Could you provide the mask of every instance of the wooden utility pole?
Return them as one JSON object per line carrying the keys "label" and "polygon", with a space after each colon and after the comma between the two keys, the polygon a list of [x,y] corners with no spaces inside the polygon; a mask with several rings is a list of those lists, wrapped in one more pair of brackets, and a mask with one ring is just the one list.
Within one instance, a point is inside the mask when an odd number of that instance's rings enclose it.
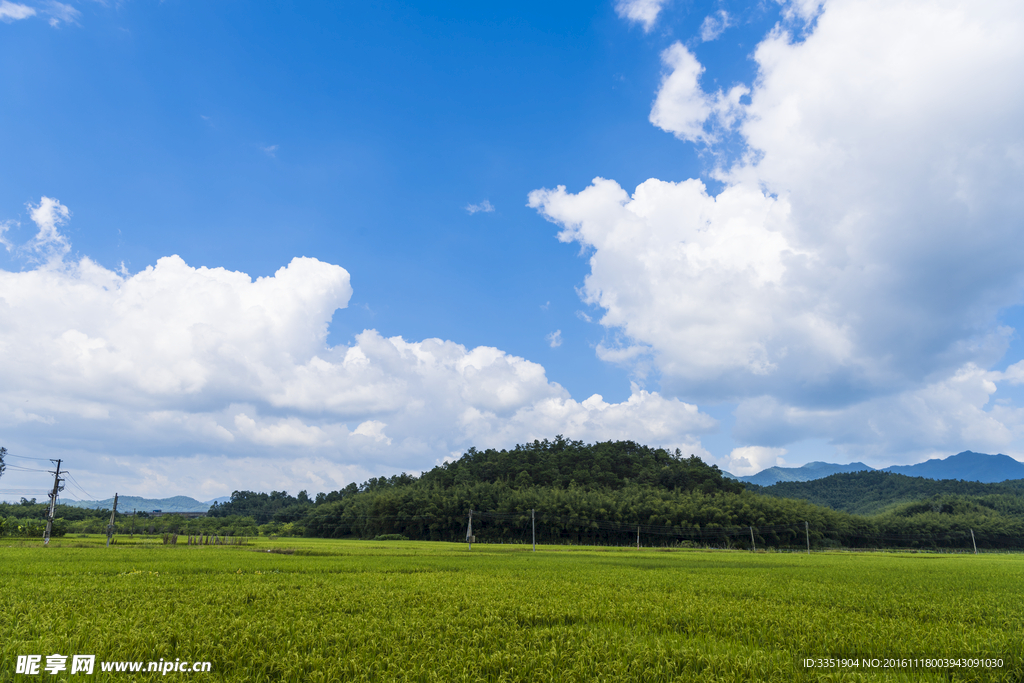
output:
{"label": "wooden utility pole", "polygon": [[113,533],[118,499],[118,495],[119,494],[115,493],[112,512],[107,528],[107,541],[106,545],[109,547]]}
{"label": "wooden utility pole", "polygon": [[753,531],[751,525],[750,529],[752,544],[752,551],[756,552],[756,545]]}
{"label": "wooden utility pole", "polygon": [[47,522],[44,533],[44,546],[48,546],[52,529],[52,524],[55,512],[55,507],[58,494],[64,488],[60,476],[60,467],[62,460],[57,458],[56,463],[56,469],[54,472],[55,478],[53,488],[49,495],[50,501],[47,516]]}
{"label": "wooden utility pole", "polygon": [[973,531],[973,529],[970,529],[971,533],[972,543],[974,550],[974,554],[977,554],[977,550],[975,538]]}
{"label": "wooden utility pole", "polygon": [[473,538],[472,529],[472,515],[473,511],[470,508],[469,513],[467,536],[467,541],[468,549],[471,550],[472,542]]}
{"label": "wooden utility pole", "polygon": [[638,550],[640,547],[640,527],[638,524],[636,546]]}
{"label": "wooden utility pole", "polygon": [[809,556],[810,554],[809,530],[809,522],[805,521],[805,530],[807,542],[807,552]]}

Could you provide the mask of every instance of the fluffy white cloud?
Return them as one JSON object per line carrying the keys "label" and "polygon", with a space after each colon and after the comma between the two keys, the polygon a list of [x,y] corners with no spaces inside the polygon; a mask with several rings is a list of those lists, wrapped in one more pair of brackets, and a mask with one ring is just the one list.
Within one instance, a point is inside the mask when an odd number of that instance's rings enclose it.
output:
{"label": "fluffy white cloud", "polygon": [[18,20],[28,18],[36,14],[36,10],[29,6],[4,0],[0,0],[0,21],[7,23],[11,23]]}
{"label": "fluffy white cloud", "polygon": [[631,196],[614,182],[598,178],[578,195],[561,188],[532,192],[529,203],[562,227],[560,237],[591,249],[584,299],[605,309],[601,324],[625,334],[627,345],[599,350],[609,360],[654,362],[669,393],[689,400],[739,401],[736,434],[750,443],[773,448],[809,436],[821,436],[859,453],[892,454],[960,446],[1013,447],[1019,419],[1005,406],[987,406],[986,384],[1002,378],[977,379],[1003,355],[1012,331],[997,325],[997,312],[1020,301],[1024,281],[1024,198],[1024,87],[1016,76],[1024,66],[1024,5],[999,1],[985,3],[838,0],[786,4],[789,19],[815,22],[797,39],[783,26],[772,31],[754,51],[758,74],[749,92],[739,85],[728,94],[704,92],[699,83],[704,66],[678,42],[662,55],[668,69],[650,116],[653,123],[685,140],[713,145],[725,131],[740,135],[747,153],[716,175],[725,189],[711,197],[701,181],[646,181]]}
{"label": "fluffy white cloud", "polygon": [[741,111],[740,99],[750,91],[745,85],[736,85],[726,93],[720,90],[713,94],[706,93],[700,88],[699,80],[704,68],[689,49],[677,41],[660,55],[664,64],[669,70],[664,76],[650,115],[650,122],[686,141],[710,143],[717,141],[716,129],[732,127]]}
{"label": "fluffy white cloud", "polygon": [[700,34],[702,42],[709,42],[718,38],[728,27],[732,25],[730,16],[724,9],[705,17],[700,29]]}
{"label": "fluffy white cloud", "polygon": [[28,248],[48,261],[60,260],[70,251],[70,245],[66,238],[58,229],[70,219],[70,211],[57,200],[43,196],[37,206],[29,205],[30,215],[33,221],[37,225],[38,231]]}
{"label": "fluffy white cloud", "polygon": [[619,0],[616,4],[616,11],[619,16],[631,22],[641,24],[646,32],[650,31],[656,22],[658,15],[669,0]]}
{"label": "fluffy white cloud", "polygon": [[777,466],[784,466],[785,462],[781,457],[787,453],[786,449],[757,446],[746,446],[733,449],[728,455],[723,458],[721,464],[724,470],[736,476],[749,476],[757,473],[765,469]]}
{"label": "fluffy white cloud", "polygon": [[[64,260],[70,245],[58,229],[71,213],[56,200],[44,198],[30,212],[40,231],[30,246],[48,257],[34,268],[19,272],[0,271],[0,427],[12,452],[62,456],[75,471],[127,462],[141,473],[131,489],[139,493],[167,493],[164,482],[175,471],[171,464],[197,457],[203,462],[333,463],[315,477],[288,469],[272,487],[319,490],[343,486],[340,476],[376,474],[402,469],[416,471],[468,446],[501,447],[558,434],[584,439],[628,438],[673,447],[699,448],[698,435],[715,429],[716,422],[694,406],[635,388],[627,402],[611,405],[597,395],[578,403],[559,385],[549,381],[542,366],[491,347],[470,348],[435,338],[416,342],[364,330],[350,346],[327,346],[328,326],[335,311],[346,306],[353,292],[345,269],[310,258],[296,258],[272,276],[257,278],[219,268],[193,268],[176,256],[166,257],[135,275],[110,271],[87,258]],[[267,487],[241,466],[222,468],[219,493],[244,486]],[[75,475],[88,488],[107,489],[89,474]]]}
{"label": "fluffy white cloud", "polygon": [[986,371],[968,363],[950,376],[914,389],[881,396],[849,406],[835,407],[804,407],[784,404],[769,395],[741,401],[736,411],[736,432],[743,440],[770,445],[786,443],[797,438],[814,437],[834,440],[850,459],[865,457],[884,463],[892,451],[919,459],[949,455],[950,444],[959,444],[983,452],[1016,450],[1024,433],[1024,411],[1007,403],[989,404],[1000,382],[1016,383],[1015,370],[1006,373]]}

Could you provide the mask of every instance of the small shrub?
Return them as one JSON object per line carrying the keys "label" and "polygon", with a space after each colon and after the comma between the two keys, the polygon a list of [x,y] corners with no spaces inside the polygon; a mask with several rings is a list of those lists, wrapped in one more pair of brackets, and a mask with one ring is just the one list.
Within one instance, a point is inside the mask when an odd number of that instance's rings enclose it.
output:
{"label": "small shrub", "polygon": [[400,534],[385,534],[374,537],[373,541],[406,541],[410,539],[407,536]]}

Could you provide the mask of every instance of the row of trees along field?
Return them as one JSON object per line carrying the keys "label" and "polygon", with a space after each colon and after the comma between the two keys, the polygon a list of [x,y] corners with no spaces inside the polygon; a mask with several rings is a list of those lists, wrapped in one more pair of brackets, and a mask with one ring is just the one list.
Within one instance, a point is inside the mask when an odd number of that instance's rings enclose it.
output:
{"label": "row of trees along field", "polygon": [[[140,512],[135,515],[118,513],[115,522],[115,533],[161,534],[168,533],[193,534],[211,534],[233,536],[255,536],[259,531],[254,519],[240,517],[236,515],[213,518],[208,517],[187,519],[175,514],[152,516],[144,512]],[[0,536],[31,538],[42,537],[48,508],[48,504],[22,498],[19,504],[0,503]],[[51,535],[57,537],[72,533],[105,533],[112,512],[108,509],[90,509],[58,504],[55,508],[55,516]]]}
{"label": "row of trees along field", "polygon": [[824,505],[752,491],[698,459],[625,441],[588,444],[559,437],[498,451],[470,449],[460,460],[443,464],[417,478],[407,474],[376,478],[310,499],[303,491],[296,498],[284,493],[235,492],[229,502],[211,508],[210,515],[251,517],[262,525],[277,525],[278,532],[311,536],[369,538],[396,533],[416,540],[465,540],[468,510],[475,510],[474,536],[482,542],[528,542],[531,536],[531,510],[535,510],[538,542],[613,544],[634,544],[639,526],[644,545],[690,544],[749,547],[751,532],[758,547],[797,547],[809,540],[817,547],[971,547],[971,531],[980,548],[1018,548],[1024,546],[1024,497],[1014,490],[999,493],[920,488],[916,500],[890,505],[882,514],[858,515]]}
{"label": "row of trees along field", "polygon": [[[644,545],[799,547],[809,539],[814,547],[971,547],[971,532],[979,548],[1024,548],[1024,481],[997,485],[927,480],[880,472],[842,474],[811,482],[780,484],[766,488],[740,484],[696,457],[624,441],[587,444],[558,437],[501,450],[471,448],[465,455],[416,477],[406,474],[372,479],[311,498],[305,493],[235,491],[230,501],[212,507],[205,518],[187,519],[171,514],[158,517],[117,515],[116,533],[264,535],[368,538],[396,534],[415,539],[457,541],[466,538],[468,511],[475,510],[473,534],[481,542],[529,542],[535,524],[538,543],[634,544],[638,532]],[[0,504],[0,535],[40,536],[47,505],[23,499],[19,505]],[[110,510],[94,510],[58,505],[54,533],[103,533],[109,520]]]}

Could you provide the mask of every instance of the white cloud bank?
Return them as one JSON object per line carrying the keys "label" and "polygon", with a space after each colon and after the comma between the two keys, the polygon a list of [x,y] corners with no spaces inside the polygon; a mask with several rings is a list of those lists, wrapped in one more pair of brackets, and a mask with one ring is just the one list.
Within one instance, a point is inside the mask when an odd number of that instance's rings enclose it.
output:
{"label": "white cloud bank", "polygon": [[531,192],[529,204],[563,228],[559,239],[578,242],[592,251],[582,298],[604,309],[601,324],[626,336],[626,346],[597,349],[609,361],[655,363],[667,393],[692,401],[738,402],[735,436],[751,446],[774,449],[805,438],[827,438],[852,456],[904,460],[960,448],[1022,450],[1020,412],[987,402],[1005,376],[987,371],[1003,356],[1013,331],[997,324],[998,312],[1021,302],[1024,282],[1024,81],[1024,5],[1014,2],[831,1],[786,5],[788,22],[817,19],[798,40],[782,25],[765,37],[754,53],[758,71],[753,84],[711,94],[701,89],[702,64],[679,42],[662,54],[667,71],[650,114],[652,123],[684,140],[712,146],[726,136],[738,136],[747,152],[714,174],[726,187],[713,197],[701,180],[643,182],[631,195],[613,181],[599,178],[576,195],[562,187]]}
{"label": "white cloud bank", "polygon": [[71,214],[59,201],[45,197],[29,210],[40,232],[25,248],[44,257],[35,268],[19,272],[0,271],[0,429],[11,452],[64,458],[86,489],[112,493],[112,487],[143,495],[190,492],[216,496],[235,488],[332,490],[354,480],[402,469],[417,471],[470,446],[501,447],[558,434],[585,440],[627,438],[703,453],[697,437],[716,428],[716,422],[694,406],[635,388],[628,401],[611,405],[597,395],[577,402],[559,385],[548,380],[543,366],[490,347],[468,348],[439,338],[413,342],[365,330],[348,346],[327,346],[328,326],[335,310],[347,307],[352,291],[347,270],[312,258],[296,258],[272,276],[257,278],[219,268],[194,268],[172,255],[134,275],[113,272],[86,258],[66,260],[70,246],[59,228]]}

